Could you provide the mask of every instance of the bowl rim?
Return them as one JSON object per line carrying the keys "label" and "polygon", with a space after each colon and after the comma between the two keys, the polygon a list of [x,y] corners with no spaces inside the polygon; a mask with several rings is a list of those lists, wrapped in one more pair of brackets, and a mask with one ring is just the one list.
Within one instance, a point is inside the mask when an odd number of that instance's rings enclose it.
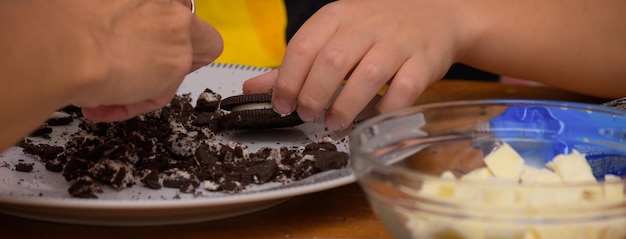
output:
{"label": "bowl rim", "polygon": [[[486,99],[484,100],[465,100],[438,102],[415,105],[411,107],[375,116],[360,123],[350,132],[349,148],[351,152],[351,158],[365,161],[368,165],[368,167],[375,168],[380,171],[389,172],[394,171],[406,176],[424,181],[429,181],[447,183],[454,183],[455,185],[494,186],[501,186],[505,187],[513,185],[511,182],[489,181],[485,182],[472,180],[462,181],[457,178],[455,179],[442,178],[434,175],[423,173],[392,165],[388,165],[370,157],[368,155],[357,150],[358,146],[357,144],[360,140],[358,136],[360,133],[378,123],[399,115],[404,116],[411,115],[431,109],[436,109],[448,107],[492,106],[496,105],[529,106],[545,106],[561,108],[565,107],[587,111],[600,112],[626,118],[626,111],[621,110],[602,105],[595,104],[565,101],[545,100],[511,99]],[[603,181],[565,184],[561,183],[513,184],[517,187],[522,189],[527,188],[539,189],[544,188],[582,188],[591,186],[606,185],[615,185],[626,184],[626,177],[621,180],[608,182]],[[355,172],[358,180],[359,175]],[[623,148],[626,150],[626,143]],[[352,167],[357,164],[352,163]]]}

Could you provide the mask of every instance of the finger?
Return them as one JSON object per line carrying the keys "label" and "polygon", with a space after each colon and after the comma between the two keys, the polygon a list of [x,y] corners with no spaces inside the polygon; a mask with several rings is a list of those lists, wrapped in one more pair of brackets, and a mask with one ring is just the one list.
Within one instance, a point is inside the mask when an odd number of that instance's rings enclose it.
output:
{"label": "finger", "polygon": [[193,51],[193,56],[191,70],[192,72],[212,62],[222,53],[223,47],[223,39],[217,30],[199,18],[194,16],[191,25],[191,43]]}
{"label": "finger", "polygon": [[368,38],[365,38],[355,32],[347,30],[342,30],[334,35],[320,52],[316,58],[298,97],[298,114],[303,121],[308,122],[315,122],[329,105],[333,98],[342,81],[350,71],[350,70],[356,66],[361,58],[366,54],[374,42]]}
{"label": "finger", "polygon": [[391,79],[403,63],[407,60],[408,56],[396,46],[392,46],[381,44],[375,45],[359,63],[346,82],[343,88],[335,100],[326,112],[325,121],[326,125],[330,130],[337,131],[346,128],[355,118],[369,103],[378,93],[383,86]]}
{"label": "finger", "polygon": [[386,113],[412,106],[420,95],[430,83],[438,79],[438,74],[434,74],[429,66],[421,61],[411,58],[403,64],[392,79],[386,92],[380,101],[377,107],[380,113]]}
{"label": "finger", "polygon": [[94,107],[83,107],[82,112],[84,117],[90,120],[101,122],[111,122],[127,120],[140,114],[147,113],[158,109],[164,106],[153,101],[142,101],[142,102],[126,105],[110,105]]}
{"label": "finger", "polygon": [[188,8],[191,13],[194,13],[195,11],[195,4],[193,0],[176,0],[181,3],[187,8]]}
{"label": "finger", "polygon": [[317,54],[336,30],[338,24],[335,17],[329,16],[325,14],[316,14],[305,22],[291,40],[287,46],[281,69],[275,82],[272,101],[273,107],[278,113],[285,114],[293,112],[296,108],[297,98]]}
{"label": "finger", "polygon": [[93,121],[102,122],[109,122],[120,121],[132,118],[128,112],[127,113],[123,106],[115,105],[112,106],[85,107],[82,107],[82,113],[85,118]]}
{"label": "finger", "polygon": [[278,74],[278,70],[273,70],[268,72],[267,72],[249,79],[244,82],[242,88],[244,94],[265,93],[271,93],[276,78]]}

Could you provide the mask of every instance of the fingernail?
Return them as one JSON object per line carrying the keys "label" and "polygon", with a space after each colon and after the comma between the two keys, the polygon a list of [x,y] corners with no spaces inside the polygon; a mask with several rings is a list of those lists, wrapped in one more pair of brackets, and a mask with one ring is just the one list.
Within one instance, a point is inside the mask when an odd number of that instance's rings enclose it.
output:
{"label": "fingernail", "polygon": [[329,130],[334,131],[338,131],[344,128],[345,126],[345,124],[341,123],[341,121],[336,120],[336,118],[331,115],[327,115],[325,121],[326,126]]}
{"label": "fingernail", "polygon": [[298,110],[298,115],[302,121],[307,122],[315,122],[316,120],[315,116],[306,112],[301,112],[303,111]]}
{"label": "fingernail", "polygon": [[272,101],[272,104],[275,111],[280,114],[288,114],[294,111],[294,109],[293,105],[281,99],[277,98]]}

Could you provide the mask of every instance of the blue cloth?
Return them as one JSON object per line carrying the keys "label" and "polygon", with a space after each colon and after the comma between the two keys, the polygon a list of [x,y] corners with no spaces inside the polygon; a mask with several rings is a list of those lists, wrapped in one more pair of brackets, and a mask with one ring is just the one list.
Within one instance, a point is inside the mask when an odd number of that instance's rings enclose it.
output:
{"label": "blue cloth", "polygon": [[600,106],[595,107],[591,110],[586,110],[582,104],[574,103],[568,103],[569,106],[558,107],[550,106],[511,106],[500,115],[489,121],[490,130],[497,137],[510,144],[522,157],[535,159],[538,163],[544,164],[559,154],[570,154],[574,149],[585,155],[589,163],[594,170],[596,177],[600,178],[606,174],[614,174],[626,177],[626,113]]}

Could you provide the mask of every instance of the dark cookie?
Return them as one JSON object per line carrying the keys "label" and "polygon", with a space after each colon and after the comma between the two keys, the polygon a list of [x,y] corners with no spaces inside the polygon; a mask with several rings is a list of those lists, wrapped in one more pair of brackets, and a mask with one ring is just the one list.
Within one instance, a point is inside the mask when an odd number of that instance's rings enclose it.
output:
{"label": "dark cookie", "polygon": [[205,89],[198,97],[196,103],[195,110],[199,112],[214,112],[218,110],[220,106],[221,99],[221,95],[217,93],[216,93],[209,89]]}
{"label": "dark cookie", "polygon": [[178,188],[181,192],[188,193],[193,192],[200,185],[200,181],[193,173],[187,172],[183,170],[177,169],[172,169],[165,172],[165,175],[163,179],[163,183],[162,183],[164,187],[173,188]]}
{"label": "dark cookie", "polygon": [[102,182],[105,182],[115,189],[119,190],[125,188],[130,187],[134,182],[132,173],[132,169],[123,163],[114,160],[106,159],[100,161],[94,165],[89,168],[88,171],[93,178],[98,180]]}
{"label": "dark cookie", "polygon": [[195,126],[202,127],[207,127],[211,130],[215,132],[219,132],[221,129],[221,125],[219,119],[221,116],[221,114],[217,112],[201,112],[196,115],[196,117],[192,120],[191,124]]}
{"label": "dark cookie", "polygon": [[67,113],[75,117],[82,117],[82,111],[81,107],[74,105],[68,105],[58,110],[58,111]]}
{"label": "dark cookie", "polygon": [[246,94],[242,95],[237,95],[225,98],[221,102],[220,108],[223,110],[232,111],[235,107],[240,106],[245,104],[264,103],[270,103],[272,98],[271,94]]}
{"label": "dark cookie", "polygon": [[39,156],[38,157],[43,161],[45,161],[57,158],[59,154],[60,154],[64,151],[64,147],[44,144],[33,144],[26,141],[24,141],[18,145],[23,148],[23,152],[26,154]]}
{"label": "dark cookie", "polygon": [[54,158],[56,159],[53,159],[45,161],[45,168],[50,171],[55,172],[62,172],[64,167],[65,163],[64,161],[58,158]]}
{"label": "dark cookie", "polygon": [[35,163],[27,163],[21,162],[15,165],[15,170],[21,172],[31,172],[33,170],[34,164]]}
{"label": "dark cookie", "polygon": [[73,122],[73,117],[71,114],[59,111],[52,114],[52,115],[46,122],[47,125],[52,126],[63,126],[68,125]]}
{"label": "dark cookie", "polygon": [[303,122],[296,113],[285,116],[281,116],[272,109],[257,109],[255,110],[251,110],[235,111],[225,115],[220,118],[221,126],[224,130],[245,130],[266,129],[290,127],[296,126],[302,124]]}
{"label": "dark cookie", "polygon": [[[231,112],[220,117],[221,127],[225,130],[244,130],[267,129],[291,127],[299,125],[303,123],[299,116],[295,112],[286,116],[282,116],[269,107],[258,106],[254,106],[254,104],[265,104],[270,103],[272,98],[270,94],[250,94],[246,95],[239,95],[226,98],[221,101],[221,109],[229,111]],[[252,105],[250,108],[243,106]],[[243,109],[237,109],[241,107]]]}
{"label": "dark cookie", "polygon": [[52,133],[53,129],[45,124],[43,125],[41,125],[41,126],[30,133],[29,136],[34,137],[45,137],[43,138],[49,137],[49,134]]}
{"label": "dark cookie", "polygon": [[82,198],[88,198],[93,199],[97,198],[96,193],[103,193],[101,186],[96,181],[86,175],[85,177],[81,177],[74,180],[68,191],[73,197]]}
{"label": "dark cookie", "polygon": [[147,187],[153,189],[159,189],[163,188],[159,180],[159,174],[157,171],[149,170],[145,170],[148,172],[144,172],[144,174],[140,179],[141,182]]}

